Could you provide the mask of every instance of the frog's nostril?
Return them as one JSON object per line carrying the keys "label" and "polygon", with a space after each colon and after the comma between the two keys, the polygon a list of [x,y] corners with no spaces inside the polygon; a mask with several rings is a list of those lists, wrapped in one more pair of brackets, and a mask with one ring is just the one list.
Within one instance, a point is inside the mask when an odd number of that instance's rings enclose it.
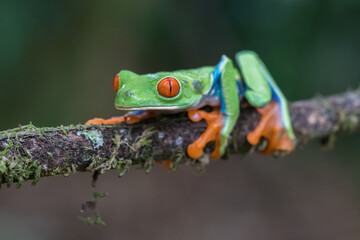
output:
{"label": "frog's nostril", "polygon": [[125,100],[132,97],[130,96],[133,96],[133,93],[130,91],[125,91],[124,96],[125,94]]}

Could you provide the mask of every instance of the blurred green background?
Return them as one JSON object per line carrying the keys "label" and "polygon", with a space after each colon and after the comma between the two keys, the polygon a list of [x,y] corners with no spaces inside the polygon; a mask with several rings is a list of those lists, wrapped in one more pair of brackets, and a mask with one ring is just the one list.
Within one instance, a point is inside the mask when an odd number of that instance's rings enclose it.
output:
{"label": "blurred green background", "polygon": [[[42,0],[24,1],[0,0],[0,95],[1,105],[0,129],[3,130],[32,122],[35,126],[52,126],[82,123],[95,116],[108,117],[120,114],[113,107],[114,94],[111,81],[119,70],[126,69],[142,73],[215,65],[223,53],[232,58],[237,51],[247,49],[255,50],[262,58],[285,94],[292,101],[312,97],[318,94],[327,95],[358,87],[360,80],[360,0],[322,0],[187,1],[144,1],[48,1]],[[360,236],[359,179],[360,134],[342,137],[331,152],[321,152],[314,143],[285,158],[277,159],[249,155],[242,161],[235,161],[240,158],[235,155],[230,161],[213,163],[202,177],[195,176],[189,168],[184,167],[174,174],[169,174],[158,168],[148,175],[134,170],[123,179],[116,179],[114,172],[100,177],[99,188],[110,193],[98,208],[109,225],[105,228],[84,227],[76,218],[80,204],[91,194],[89,174],[79,174],[66,178],[42,179],[35,188],[27,184],[18,191],[13,188],[0,190],[0,239],[76,239],[80,237],[114,239],[121,237],[125,239],[220,239],[353,239]]]}

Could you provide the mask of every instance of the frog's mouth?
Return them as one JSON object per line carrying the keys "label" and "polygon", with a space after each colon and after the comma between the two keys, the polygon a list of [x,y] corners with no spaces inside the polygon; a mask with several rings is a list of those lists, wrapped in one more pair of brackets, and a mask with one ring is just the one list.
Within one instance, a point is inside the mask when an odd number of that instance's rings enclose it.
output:
{"label": "frog's mouth", "polygon": [[132,107],[127,107],[115,106],[116,109],[121,110],[127,111],[140,110],[173,110],[177,110],[187,108],[184,106],[154,106]]}

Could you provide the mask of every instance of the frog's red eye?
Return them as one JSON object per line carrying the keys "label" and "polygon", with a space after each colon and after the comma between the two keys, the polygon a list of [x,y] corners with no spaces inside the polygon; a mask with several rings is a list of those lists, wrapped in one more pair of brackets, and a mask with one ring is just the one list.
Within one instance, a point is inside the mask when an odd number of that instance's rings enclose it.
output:
{"label": "frog's red eye", "polygon": [[178,81],[174,78],[170,77],[167,77],[163,79],[157,84],[157,89],[160,95],[167,98],[171,98],[177,96],[180,90],[180,85]]}
{"label": "frog's red eye", "polygon": [[113,81],[113,87],[116,93],[118,91],[120,82],[119,75],[120,74],[117,74]]}

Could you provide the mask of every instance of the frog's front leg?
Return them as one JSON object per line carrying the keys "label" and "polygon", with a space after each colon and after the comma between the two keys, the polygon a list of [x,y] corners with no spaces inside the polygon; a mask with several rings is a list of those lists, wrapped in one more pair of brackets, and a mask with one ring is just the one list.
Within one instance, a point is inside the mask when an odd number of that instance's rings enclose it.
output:
{"label": "frog's front leg", "polygon": [[236,81],[236,77],[237,73],[231,60],[225,56],[223,56],[219,64],[215,68],[212,74],[214,79],[213,84],[214,91],[209,91],[216,95],[211,97],[216,97],[220,99],[220,106],[214,107],[213,111],[209,113],[201,110],[192,110],[188,112],[188,116],[192,121],[197,122],[203,119],[207,122],[208,126],[204,133],[193,143],[189,145],[187,150],[188,154],[191,158],[198,158],[203,154],[203,149],[208,142],[215,141],[215,148],[210,157],[214,159],[220,158],[224,154],[227,144],[228,138],[236,122],[239,115],[239,102],[238,91]]}
{"label": "frog's front leg", "polygon": [[109,119],[95,118],[90,120],[85,123],[85,125],[89,125],[94,124],[92,125],[107,124],[115,124],[123,122],[125,122],[128,124],[133,124],[139,122],[140,120],[157,116],[157,113],[154,111],[138,110],[140,111],[133,111],[128,113],[123,116],[117,117],[113,117]]}
{"label": "frog's front leg", "polygon": [[198,158],[202,155],[203,149],[207,143],[211,141],[215,141],[215,148],[211,156],[211,158],[215,159],[220,157],[220,153],[219,149],[220,145],[220,133],[223,126],[223,116],[220,111],[220,107],[215,107],[212,112],[208,112],[201,110],[192,110],[188,111],[188,116],[190,120],[194,122],[198,122],[203,119],[207,122],[207,128],[203,134],[194,142],[188,146],[187,150],[188,154],[191,158]]}
{"label": "frog's front leg", "polygon": [[249,51],[238,52],[236,57],[239,64],[246,87],[245,96],[249,103],[256,108],[258,112],[262,115],[261,119],[256,129],[247,136],[248,141],[253,145],[258,144],[262,136],[267,139],[268,143],[263,153],[266,154],[270,154],[278,150],[288,152],[293,151],[293,141],[295,137],[292,129],[290,116],[286,99],[276,84],[266,67],[256,53]]}

